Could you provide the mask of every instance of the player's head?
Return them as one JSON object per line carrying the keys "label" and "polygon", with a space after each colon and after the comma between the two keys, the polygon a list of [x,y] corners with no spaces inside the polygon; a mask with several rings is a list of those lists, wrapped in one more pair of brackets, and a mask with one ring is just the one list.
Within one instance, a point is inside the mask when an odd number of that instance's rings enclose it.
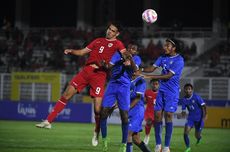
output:
{"label": "player's head", "polygon": [[133,55],[137,54],[138,53],[137,50],[138,52],[138,47],[136,43],[135,42],[131,42],[128,44],[127,51],[128,51]]}
{"label": "player's head", "polygon": [[134,72],[132,76],[132,80],[136,79],[138,77],[140,77],[138,76],[142,73],[141,72],[138,68],[138,70]]}
{"label": "player's head", "polygon": [[121,30],[122,32],[122,28],[121,24],[120,24],[117,22],[110,22],[107,28],[106,34],[106,38],[109,39],[115,39],[118,35],[119,37]]}
{"label": "player's head", "polygon": [[188,83],[184,85],[184,92],[186,97],[191,97],[191,96],[193,93],[193,85],[189,83]]}
{"label": "player's head", "polygon": [[155,79],[151,79],[150,83],[153,91],[156,91],[154,92],[158,91],[159,87],[159,80]]}
{"label": "player's head", "polygon": [[167,38],[164,45],[165,54],[168,55],[175,55],[175,54],[179,48],[179,45],[177,40],[173,38]]}

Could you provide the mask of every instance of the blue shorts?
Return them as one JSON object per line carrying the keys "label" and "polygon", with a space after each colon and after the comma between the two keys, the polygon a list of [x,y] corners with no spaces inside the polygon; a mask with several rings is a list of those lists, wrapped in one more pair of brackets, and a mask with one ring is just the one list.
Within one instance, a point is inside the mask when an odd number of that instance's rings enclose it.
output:
{"label": "blue shorts", "polygon": [[171,93],[170,92],[158,91],[158,93],[156,99],[156,106],[155,104],[154,109],[155,111],[159,111],[163,110],[167,112],[172,112],[172,113],[176,112],[178,104],[179,98],[179,94]]}
{"label": "blue shorts", "polygon": [[129,112],[129,125],[128,130],[133,132],[137,133],[142,131],[142,123],[144,119],[144,112],[145,110],[143,106],[139,106],[132,108]]}
{"label": "blue shorts", "polygon": [[128,111],[130,107],[130,84],[124,84],[117,82],[112,81],[111,83],[110,81],[105,92],[102,103],[102,107],[111,107],[115,104],[116,100],[119,108],[119,109]]}
{"label": "blue shorts", "polygon": [[186,121],[185,126],[190,126],[188,127],[193,128],[195,125],[195,129],[197,132],[201,132],[204,126],[204,121],[203,120],[199,121],[195,121],[188,119],[187,118],[187,123]]}

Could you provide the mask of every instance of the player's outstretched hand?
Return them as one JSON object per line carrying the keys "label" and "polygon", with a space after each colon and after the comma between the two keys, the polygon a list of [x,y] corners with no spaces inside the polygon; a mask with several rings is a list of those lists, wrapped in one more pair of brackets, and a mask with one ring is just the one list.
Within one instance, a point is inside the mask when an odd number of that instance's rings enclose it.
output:
{"label": "player's outstretched hand", "polygon": [[122,57],[124,61],[129,60],[133,59],[132,58],[132,54],[130,52],[126,51],[122,54]]}
{"label": "player's outstretched hand", "polygon": [[64,54],[68,54],[72,52],[72,49],[65,49],[64,52]]}

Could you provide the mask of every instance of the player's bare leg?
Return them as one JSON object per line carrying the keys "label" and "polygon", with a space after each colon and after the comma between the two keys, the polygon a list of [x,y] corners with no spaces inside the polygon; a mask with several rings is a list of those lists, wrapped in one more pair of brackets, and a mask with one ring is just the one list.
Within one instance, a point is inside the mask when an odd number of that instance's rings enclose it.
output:
{"label": "player's bare leg", "polygon": [[95,122],[95,126],[94,133],[92,139],[92,144],[93,146],[97,146],[98,144],[99,135],[100,131],[100,115],[101,107],[102,97],[95,97],[94,100],[94,106]]}
{"label": "player's bare leg", "polygon": [[57,102],[53,109],[52,110],[52,111],[45,120],[40,123],[35,125],[36,127],[41,128],[51,129],[51,124],[53,121],[57,116],[64,108],[69,100],[71,99],[73,95],[77,93],[77,90],[71,85],[69,85],[61,97]]}

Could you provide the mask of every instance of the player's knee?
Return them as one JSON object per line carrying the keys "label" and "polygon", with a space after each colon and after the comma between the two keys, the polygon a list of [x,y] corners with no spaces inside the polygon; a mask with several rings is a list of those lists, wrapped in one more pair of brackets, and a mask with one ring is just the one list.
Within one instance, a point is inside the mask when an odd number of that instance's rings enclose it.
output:
{"label": "player's knee", "polygon": [[69,85],[65,91],[62,96],[67,100],[70,100],[75,93],[77,93],[75,88],[73,86]]}
{"label": "player's knee", "polygon": [[101,113],[100,111],[100,115],[101,119],[107,119],[108,115],[108,109],[106,108],[102,108]]}
{"label": "player's knee", "polygon": [[100,115],[101,109],[100,110],[95,108],[94,111],[95,116],[98,115]]}
{"label": "player's knee", "polygon": [[128,124],[128,112],[123,110],[120,110],[121,120],[123,124]]}
{"label": "player's knee", "polygon": [[157,111],[155,114],[155,121],[158,122],[162,121],[162,112],[161,111]]}
{"label": "player's knee", "polygon": [[141,140],[138,135],[138,133],[133,133],[132,136],[133,143],[138,146],[141,142]]}
{"label": "player's knee", "polygon": [[173,114],[169,112],[166,112],[165,115],[166,122],[171,122],[172,120],[172,118]]}
{"label": "player's knee", "polygon": [[150,127],[151,127],[153,123],[152,122],[151,120],[147,120],[146,125]]}

